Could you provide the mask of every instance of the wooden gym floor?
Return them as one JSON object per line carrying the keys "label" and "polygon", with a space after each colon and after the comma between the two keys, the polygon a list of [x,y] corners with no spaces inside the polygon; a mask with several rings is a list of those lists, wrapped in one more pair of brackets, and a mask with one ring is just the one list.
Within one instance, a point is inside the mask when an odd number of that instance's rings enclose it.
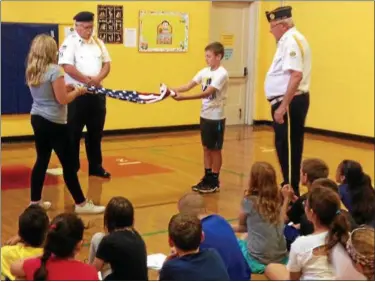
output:
{"label": "wooden gym floor", "polygon": [[[191,186],[200,180],[203,172],[202,155],[199,131],[187,131],[185,132],[113,137],[105,137],[102,144],[104,167],[112,173],[112,180],[104,180],[94,177],[88,177],[85,150],[82,142],[81,153],[82,167],[79,176],[83,190],[94,202],[104,205],[114,196],[124,196],[130,199],[135,207],[135,227],[142,234],[147,246],[149,254],[169,251],[167,240],[167,228],[170,217],[177,212],[176,202],[185,193],[191,191]],[[273,132],[267,127],[252,128],[252,127],[237,126],[227,128],[223,154],[223,166],[221,174],[221,192],[205,196],[209,210],[222,215],[231,222],[235,221],[239,210],[241,198],[248,181],[249,170],[253,162],[262,160],[272,163],[278,172],[278,181],[281,182],[281,176],[273,144]],[[19,215],[29,203],[29,175],[35,160],[34,143],[20,143],[18,144],[2,144],[2,169],[1,220],[2,224],[1,243],[17,233]],[[374,179],[374,149],[373,145],[306,134],[305,141],[304,158],[317,157],[326,161],[330,168],[330,177],[334,179],[336,167],[342,159],[347,158],[360,161],[367,173]],[[44,199],[52,202],[52,208],[49,212],[50,218],[61,212],[73,210],[73,202],[69,193],[65,187],[61,176],[48,175],[43,195]],[[81,216],[86,223],[85,244],[78,258],[85,260],[88,256],[88,246],[91,236],[103,228],[103,215]],[[58,158],[53,154],[49,168],[59,167]],[[156,279],[155,274],[150,274],[150,279]]]}

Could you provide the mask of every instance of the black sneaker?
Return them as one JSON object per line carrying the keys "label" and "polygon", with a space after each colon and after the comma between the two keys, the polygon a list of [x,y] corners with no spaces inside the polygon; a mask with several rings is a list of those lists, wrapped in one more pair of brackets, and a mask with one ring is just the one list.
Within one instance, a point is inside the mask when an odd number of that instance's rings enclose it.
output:
{"label": "black sneaker", "polygon": [[198,191],[199,193],[203,193],[203,194],[219,192],[220,191],[220,187],[219,182],[218,180],[210,180],[212,181],[207,181],[204,186],[199,188]]}
{"label": "black sneaker", "polygon": [[199,189],[203,188],[206,185],[207,181],[206,177],[203,177],[199,183],[193,186],[192,185],[192,190],[196,192],[200,190]]}

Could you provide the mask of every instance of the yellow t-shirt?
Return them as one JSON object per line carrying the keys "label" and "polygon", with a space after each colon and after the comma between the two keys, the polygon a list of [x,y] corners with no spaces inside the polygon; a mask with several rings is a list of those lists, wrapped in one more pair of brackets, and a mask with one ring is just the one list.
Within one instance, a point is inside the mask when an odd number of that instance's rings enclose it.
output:
{"label": "yellow t-shirt", "polygon": [[11,274],[10,270],[11,264],[19,260],[40,256],[43,254],[43,248],[38,248],[26,246],[22,244],[16,244],[18,245],[10,246],[5,246],[1,247],[1,275],[7,277],[12,280],[15,280],[15,277]]}

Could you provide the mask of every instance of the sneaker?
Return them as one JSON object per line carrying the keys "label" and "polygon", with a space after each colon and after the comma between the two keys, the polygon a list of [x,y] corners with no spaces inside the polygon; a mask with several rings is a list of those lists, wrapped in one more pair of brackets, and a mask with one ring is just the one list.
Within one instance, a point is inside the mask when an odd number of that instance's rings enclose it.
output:
{"label": "sneaker", "polygon": [[205,186],[198,188],[198,192],[201,193],[205,194],[210,193],[219,192],[220,190],[220,188],[219,181],[214,181],[214,180],[205,183]]}
{"label": "sneaker", "polygon": [[105,208],[104,206],[96,206],[91,200],[87,200],[85,204],[86,205],[81,206],[79,205],[75,205],[75,212],[78,214],[99,214],[104,212]]}
{"label": "sneaker", "polygon": [[207,176],[203,177],[199,183],[193,186],[192,185],[192,190],[196,192],[200,190],[199,189],[203,188],[206,184],[207,180],[206,177]]}

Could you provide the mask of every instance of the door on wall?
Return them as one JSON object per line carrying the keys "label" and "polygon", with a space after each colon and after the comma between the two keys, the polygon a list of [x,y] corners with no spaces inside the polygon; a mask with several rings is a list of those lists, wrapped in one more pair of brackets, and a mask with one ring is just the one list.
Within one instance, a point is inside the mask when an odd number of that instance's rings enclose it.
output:
{"label": "door on wall", "polygon": [[32,41],[35,36],[43,33],[51,35],[57,42],[58,38],[58,24],[34,24],[12,23],[1,23],[1,58],[1,98],[2,102],[1,109],[1,114],[25,114],[30,112],[32,103],[32,99],[28,88],[25,81],[25,72],[28,52]]}
{"label": "door on wall", "polygon": [[247,75],[248,71],[249,36],[250,24],[249,14],[251,2],[212,2],[210,29],[210,41],[219,41],[225,46],[225,55],[222,63],[229,73],[230,80],[227,94],[226,109],[226,125],[232,125],[245,124],[246,106],[247,83],[248,83]]}

